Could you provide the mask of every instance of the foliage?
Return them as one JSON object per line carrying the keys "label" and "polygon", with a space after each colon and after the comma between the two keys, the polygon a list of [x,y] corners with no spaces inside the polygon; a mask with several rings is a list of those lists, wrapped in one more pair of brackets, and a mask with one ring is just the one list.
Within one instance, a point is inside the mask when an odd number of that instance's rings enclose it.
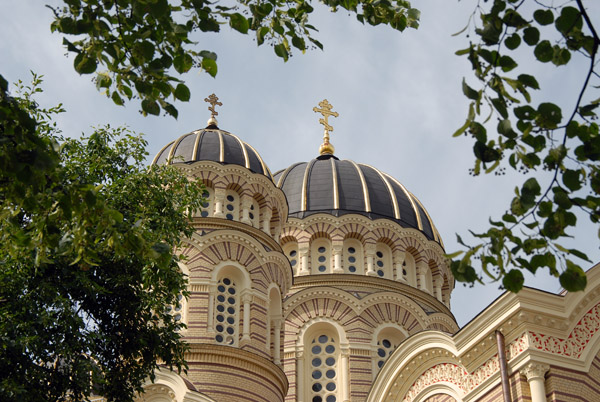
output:
{"label": "foliage", "polygon": [[91,393],[104,396],[109,400],[129,401],[160,361],[172,368],[183,369],[185,345],[178,330],[183,327],[164,307],[177,304],[186,287],[186,280],[179,270],[174,250],[180,243],[180,236],[193,233],[187,211],[201,207],[201,189],[172,168],[144,167],[146,141],[124,129],[98,128],[88,138],[63,140],[51,118],[63,108],[41,109],[31,97],[39,91],[39,78],[35,77],[32,87],[19,86],[22,93],[16,98],[9,95],[7,82],[0,75],[0,203],[0,333],[0,397],[1,401],[39,401],[86,400]]}
{"label": "foliage", "polygon": [[[143,114],[159,115],[162,110],[176,118],[178,113],[172,101],[189,101],[191,94],[185,83],[172,73],[182,74],[199,67],[213,77],[217,74],[217,55],[209,50],[198,50],[197,38],[207,42],[207,34],[219,32],[224,24],[243,34],[254,33],[258,45],[270,43],[276,55],[286,60],[291,56],[293,47],[303,52],[310,47],[322,48],[322,44],[313,36],[317,29],[309,23],[309,18],[314,9],[309,0],[269,0],[233,1],[227,4],[202,0],[64,0],[64,7],[53,9],[55,15],[52,30],[68,35],[62,40],[68,51],[75,53],[74,69],[81,74],[95,74],[96,86],[120,106],[127,100],[139,98]],[[335,11],[341,8],[355,14],[360,22],[372,25],[384,24],[402,32],[407,27],[418,27],[419,12],[405,0],[323,0],[324,4]]]}
{"label": "foliage", "polygon": [[[471,100],[466,121],[453,135],[470,135],[474,141],[473,151],[476,159],[472,174],[489,173],[504,174],[507,168],[524,173],[524,182],[515,189],[515,196],[500,220],[490,220],[490,228],[481,233],[472,233],[478,243],[467,246],[459,236],[458,241],[467,248],[467,252],[453,254],[452,270],[458,281],[472,282],[480,280],[471,260],[479,259],[483,271],[495,280],[502,280],[503,287],[515,292],[522,288],[524,279],[521,269],[534,273],[541,268],[547,268],[552,275],[559,277],[561,285],[568,291],[583,290],[586,284],[585,273],[573,257],[588,261],[587,256],[578,249],[564,247],[560,243],[569,236],[568,230],[577,224],[577,212],[597,224],[600,218],[600,138],[596,110],[600,102],[594,81],[599,79],[596,60],[600,38],[581,0],[567,2],[508,0],[495,0],[486,6],[478,5],[464,31],[478,40],[456,54],[468,57],[477,83],[476,88],[463,81],[463,94]],[[564,107],[564,93],[542,94],[543,102],[536,103],[531,91],[542,90],[537,78],[518,64],[533,55],[535,68],[541,65],[563,68],[573,68],[574,58],[587,59],[585,73],[581,76],[577,97]],[[498,118],[495,129],[488,130],[492,117]]]}

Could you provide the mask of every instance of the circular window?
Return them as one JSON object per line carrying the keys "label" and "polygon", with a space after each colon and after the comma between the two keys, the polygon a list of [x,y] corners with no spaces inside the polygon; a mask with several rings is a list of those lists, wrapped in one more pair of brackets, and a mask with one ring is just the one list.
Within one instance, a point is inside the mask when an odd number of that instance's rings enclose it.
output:
{"label": "circular window", "polygon": [[379,348],[377,352],[380,357],[385,357],[386,355],[385,349],[384,351],[382,348]]}
{"label": "circular window", "polygon": [[332,357],[330,357],[326,359],[325,363],[329,366],[333,366],[335,363],[335,359]]}
{"label": "circular window", "polygon": [[322,385],[319,383],[314,383],[312,386],[312,390],[315,392],[320,392],[322,389]]}
{"label": "circular window", "polygon": [[234,297],[230,297],[227,299],[229,304],[235,304],[236,300]]}
{"label": "circular window", "polygon": [[378,276],[382,277],[384,276],[384,272],[382,270],[378,270],[377,272]]}
{"label": "circular window", "polygon": [[349,262],[352,263],[356,262],[356,258],[352,256],[351,255],[348,259]]}
{"label": "circular window", "polygon": [[382,341],[382,345],[386,348],[390,348],[391,346],[391,342],[389,340],[385,339],[383,340]]}
{"label": "circular window", "polygon": [[295,257],[297,255],[297,251],[296,250],[292,250],[289,254],[290,257]]}
{"label": "circular window", "polygon": [[217,299],[219,302],[223,302],[225,301],[225,297],[223,295],[219,295],[218,294]]}
{"label": "circular window", "polygon": [[219,285],[217,289],[220,292],[225,292],[225,286],[221,285]]}
{"label": "circular window", "polygon": [[319,370],[314,370],[312,373],[312,377],[315,379],[320,379],[322,376],[322,372]]}
{"label": "circular window", "polygon": [[336,348],[332,345],[327,345],[325,349],[326,353],[330,354],[334,353],[335,349]]}
{"label": "circular window", "polygon": [[349,271],[353,273],[354,272],[356,272],[356,267],[354,266],[349,266]]}
{"label": "circular window", "polygon": [[249,213],[249,218],[253,220],[254,218],[254,214],[253,213]]}
{"label": "circular window", "polygon": [[223,336],[219,334],[220,335],[216,335],[215,340],[219,343],[223,342]]}
{"label": "circular window", "polygon": [[326,261],[326,257],[324,256],[319,256],[318,261],[322,263]]}
{"label": "circular window", "polygon": [[228,278],[224,278],[223,280],[223,284],[227,285],[228,287],[231,283],[231,280]]}
{"label": "circular window", "polygon": [[222,312],[224,312],[225,308],[223,305],[218,305],[217,307],[217,311]]}
{"label": "circular window", "polygon": [[336,384],[332,382],[328,382],[330,383],[327,383],[326,388],[328,391],[334,391],[336,388]]}
{"label": "circular window", "polygon": [[315,396],[312,398],[312,402],[322,402],[323,400],[321,396]]}
{"label": "circular window", "polygon": [[234,314],[235,312],[235,308],[231,307],[229,307],[228,306],[227,311],[230,314]]}
{"label": "circular window", "polygon": [[231,220],[233,220],[233,215],[231,214],[227,214],[226,217],[226,219]]}
{"label": "circular window", "polygon": [[404,269],[403,268],[402,272],[405,277],[407,275],[407,271]]}
{"label": "circular window", "polygon": [[347,249],[350,254],[356,253],[354,252],[356,251],[354,247],[350,247]]}
{"label": "circular window", "polygon": [[330,379],[334,378],[335,376],[335,370],[328,370],[326,373],[326,377]]}
{"label": "circular window", "polygon": [[228,289],[228,292],[233,295],[234,294],[236,293],[235,288],[231,287]]}
{"label": "circular window", "polygon": [[319,367],[322,363],[321,359],[320,358],[316,358],[312,360],[312,366],[315,367]]}
{"label": "circular window", "polygon": [[290,264],[293,268],[297,263],[298,262],[294,259],[290,261]]}
{"label": "circular window", "polygon": [[313,354],[320,354],[322,349],[321,348],[320,346],[316,345],[317,346],[313,346],[311,350]]}
{"label": "circular window", "polygon": [[377,257],[379,258],[383,258],[383,253],[379,251],[377,252],[376,253]]}
{"label": "circular window", "polygon": [[201,211],[201,217],[208,217],[209,214],[208,211],[204,210],[205,211]]}
{"label": "circular window", "polygon": [[318,250],[319,253],[324,253],[326,252],[326,248],[324,247],[319,247]]}
{"label": "circular window", "polygon": [[220,325],[218,325],[215,327],[217,332],[223,332],[224,328],[223,326],[219,324]]}
{"label": "circular window", "polygon": [[318,267],[319,272],[324,272],[326,271],[326,267],[323,265],[322,265]]}
{"label": "circular window", "polygon": [[320,343],[326,343],[328,340],[328,336],[324,335],[320,335],[318,339]]}
{"label": "circular window", "polygon": [[228,211],[232,211],[234,210],[234,206],[231,204],[227,204],[227,206],[226,207]]}
{"label": "circular window", "polygon": [[218,315],[217,315],[216,319],[218,320],[216,321],[223,322],[224,320],[224,316],[220,314]]}
{"label": "circular window", "polygon": [[377,266],[379,267],[383,267],[384,265],[383,261],[379,260],[377,262]]}
{"label": "circular window", "polygon": [[232,202],[236,199],[231,195],[228,195],[227,197],[227,201]]}
{"label": "circular window", "polygon": [[228,327],[226,331],[228,334],[233,335],[234,333],[234,328],[232,327]]}
{"label": "circular window", "polygon": [[333,395],[329,395],[328,397],[327,395],[326,402],[336,402],[336,397]]}

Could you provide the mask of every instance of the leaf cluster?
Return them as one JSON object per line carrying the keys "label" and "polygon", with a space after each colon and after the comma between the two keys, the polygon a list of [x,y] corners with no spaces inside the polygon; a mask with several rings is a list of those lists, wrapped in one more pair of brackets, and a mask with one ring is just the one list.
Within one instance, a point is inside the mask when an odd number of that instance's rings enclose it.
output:
{"label": "leaf cluster", "polygon": [[[227,4],[218,1],[200,0],[64,0],[64,7],[53,8],[55,19],[51,26],[52,31],[65,34],[63,43],[68,51],[74,54],[74,69],[81,74],[94,74],[96,86],[118,105],[123,105],[126,100],[139,99],[143,115],[159,115],[161,110],[175,117],[179,114],[173,101],[189,101],[191,95],[189,89],[179,77],[194,68],[198,68],[215,77],[218,71],[216,54],[209,50],[199,50],[195,37],[208,38],[206,34],[219,32],[226,25],[243,34],[254,33],[258,45],[269,43],[278,57],[288,60],[295,48],[303,53],[310,47],[324,48],[314,36],[317,29],[309,23],[309,17],[314,10],[309,0],[240,0]],[[323,0],[324,4],[335,11],[341,8],[355,14],[360,22],[372,25],[385,24],[399,31],[418,26],[419,12],[405,0]]]}
{"label": "leaf cluster", "polygon": [[[495,0],[486,8],[478,6],[464,31],[472,31],[478,40],[456,54],[468,57],[478,88],[474,88],[463,79],[463,93],[470,101],[467,119],[453,136],[470,135],[474,141],[473,149],[475,164],[471,174],[489,173],[504,174],[507,168],[520,172],[525,176],[523,183],[515,189],[515,196],[500,220],[490,220],[490,228],[482,233],[471,233],[478,243],[467,246],[459,236],[459,241],[468,251],[453,254],[452,268],[458,280],[469,282],[480,280],[472,261],[478,260],[483,271],[495,280],[501,280],[504,288],[517,292],[524,284],[522,269],[534,273],[540,268],[548,269],[551,274],[558,277],[562,286],[569,291],[583,290],[586,284],[585,273],[572,257],[590,261],[581,250],[563,247],[559,241],[569,237],[568,229],[577,226],[577,210],[597,224],[600,218],[600,138],[596,110],[600,102],[593,80],[597,80],[596,59],[600,39],[582,1],[561,3],[537,1],[535,5],[516,0]],[[560,99],[546,101],[534,104],[530,91],[540,90],[536,76],[520,71],[517,55],[522,58],[529,53],[537,63],[566,69],[574,55],[587,61],[588,67],[572,110],[565,114],[558,104]],[[490,130],[492,116],[498,123]]]}
{"label": "leaf cluster", "polygon": [[184,353],[186,348],[181,338],[182,323],[174,319],[164,306],[177,305],[180,296],[185,295],[186,281],[178,266],[179,257],[175,252],[182,237],[193,233],[188,212],[200,208],[202,190],[199,185],[189,182],[176,168],[143,167],[146,154],[144,140],[125,129],[98,128],[89,137],[78,140],[60,138],[51,121],[42,118],[57,113],[59,109],[41,110],[31,96],[39,90],[36,84],[17,96],[10,96],[5,79],[0,79],[0,159],[4,165],[0,171],[0,262],[0,367],[12,367],[0,372],[0,399],[4,401],[39,401],[86,400],[91,394],[103,396],[110,401],[131,401],[146,378],[152,375],[159,361],[172,368],[185,369]]}

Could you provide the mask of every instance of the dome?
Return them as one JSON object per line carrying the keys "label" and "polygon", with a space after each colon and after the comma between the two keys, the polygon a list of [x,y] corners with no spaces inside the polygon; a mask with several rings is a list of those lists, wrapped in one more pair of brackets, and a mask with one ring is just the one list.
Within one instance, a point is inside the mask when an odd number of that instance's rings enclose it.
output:
{"label": "dome", "polygon": [[273,180],[271,173],[263,160],[253,147],[241,140],[236,136],[228,132],[209,126],[209,127],[186,134],[162,148],[155,157],[152,164],[192,163],[198,161],[213,161],[225,164],[233,164],[242,166],[253,172],[264,175]]}
{"label": "dome", "polygon": [[325,213],[337,216],[349,214],[359,214],[374,219],[391,219],[403,227],[418,229],[429,239],[443,245],[440,236],[429,215],[418,199],[394,178],[368,165],[356,163],[350,160],[341,160],[330,154],[324,154],[308,162],[297,163],[274,174],[275,183],[286,195],[289,207],[289,217],[302,218],[318,213]]}

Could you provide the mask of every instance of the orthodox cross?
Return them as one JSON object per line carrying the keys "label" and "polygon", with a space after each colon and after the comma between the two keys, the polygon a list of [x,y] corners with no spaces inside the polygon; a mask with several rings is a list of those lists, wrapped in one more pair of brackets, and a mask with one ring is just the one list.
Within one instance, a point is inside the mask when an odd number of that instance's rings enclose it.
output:
{"label": "orthodox cross", "polygon": [[208,97],[203,100],[211,105],[211,106],[208,107],[208,109],[211,113],[211,117],[214,117],[218,115],[218,113],[215,109],[215,106],[222,106],[222,102],[219,102],[219,98],[213,93]]}
{"label": "orthodox cross", "polygon": [[222,102],[219,102],[218,98],[214,93],[203,100],[211,105],[207,108],[211,112],[211,116],[207,123],[209,127],[210,126],[212,125],[217,126],[218,123],[215,117],[219,113],[215,110],[215,106],[222,106]]}
{"label": "orthodox cross", "polygon": [[331,112],[332,106],[325,98],[324,100],[318,103],[320,108],[314,107],[312,111],[322,114],[323,118],[319,119],[320,124],[324,125],[324,141],[320,148],[320,154],[333,154],[335,148],[329,142],[329,132],[333,131],[333,127],[328,123],[328,119],[330,116],[337,117],[340,115],[336,112]]}

